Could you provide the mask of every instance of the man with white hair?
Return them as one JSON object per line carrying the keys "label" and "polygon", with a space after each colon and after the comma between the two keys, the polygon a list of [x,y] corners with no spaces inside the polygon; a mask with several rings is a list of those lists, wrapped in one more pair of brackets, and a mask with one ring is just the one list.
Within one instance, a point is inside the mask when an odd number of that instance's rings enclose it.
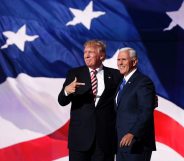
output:
{"label": "man with white hair", "polygon": [[152,81],[146,76],[139,72],[137,68],[138,60],[137,54],[134,49],[130,48],[121,48],[119,52],[117,60],[117,65],[120,72],[124,77],[122,82],[117,93],[116,99],[117,119],[116,123],[118,140],[118,149],[116,161],[150,161],[152,151],[156,150],[155,142],[154,125],[154,120],[153,113],[155,105],[155,94],[156,96],[154,85]]}

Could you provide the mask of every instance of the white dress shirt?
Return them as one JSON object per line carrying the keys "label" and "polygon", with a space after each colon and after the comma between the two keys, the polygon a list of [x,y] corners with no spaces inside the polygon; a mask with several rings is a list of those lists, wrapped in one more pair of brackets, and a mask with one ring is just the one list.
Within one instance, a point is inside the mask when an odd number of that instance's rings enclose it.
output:
{"label": "white dress shirt", "polygon": [[128,74],[129,75],[124,76],[125,81],[128,82],[129,78],[134,74],[137,69],[137,68],[133,70]]}
{"label": "white dress shirt", "polygon": [[[130,77],[134,74],[137,69],[137,68],[133,70],[128,74],[129,75],[124,76],[124,78],[126,82],[125,85],[127,83]],[[117,98],[119,94],[119,91],[116,96],[116,104],[117,102]]]}
{"label": "white dress shirt", "polygon": [[[104,73],[103,66],[100,66],[100,67],[96,69],[97,73],[96,75],[97,77],[97,95],[95,101],[95,107],[99,101],[100,98],[105,88],[104,77]],[[91,73],[92,69],[90,68],[89,68],[90,74],[93,74]]]}

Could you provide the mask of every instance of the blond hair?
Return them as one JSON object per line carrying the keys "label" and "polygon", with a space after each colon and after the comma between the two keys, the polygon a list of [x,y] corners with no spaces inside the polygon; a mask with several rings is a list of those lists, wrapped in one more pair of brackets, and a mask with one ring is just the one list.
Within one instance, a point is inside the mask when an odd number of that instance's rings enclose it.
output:
{"label": "blond hair", "polygon": [[89,46],[93,47],[97,47],[99,50],[99,52],[103,52],[105,55],[106,51],[106,46],[104,42],[99,40],[88,40],[90,41],[86,41],[84,45],[84,47]]}

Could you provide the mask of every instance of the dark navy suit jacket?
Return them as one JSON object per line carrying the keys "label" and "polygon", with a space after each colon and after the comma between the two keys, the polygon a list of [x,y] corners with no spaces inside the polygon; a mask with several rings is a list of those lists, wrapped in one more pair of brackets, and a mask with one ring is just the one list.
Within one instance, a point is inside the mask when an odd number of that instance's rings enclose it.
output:
{"label": "dark navy suit jacket", "polygon": [[156,150],[155,143],[154,124],[154,120],[153,113],[155,105],[155,97],[156,95],[154,86],[152,81],[146,76],[142,74],[138,71],[136,71],[130,78],[124,87],[120,97],[120,101],[118,105],[116,105],[117,115],[117,121],[116,121],[118,141],[118,147],[120,142],[120,141],[123,136],[128,133],[132,133],[135,136],[131,145],[132,146],[126,147],[122,147],[120,150],[127,153],[141,153],[145,151],[151,151]]}
{"label": "dark navy suit jacket", "polygon": [[[65,82],[63,88],[58,97],[58,101],[63,107],[71,102],[71,115],[69,129],[69,134],[68,143],[69,149],[80,151],[85,151],[89,149],[92,145],[95,138],[100,147],[103,151],[113,153],[116,147],[115,132],[115,117],[116,113],[114,107],[114,103],[115,93],[118,85],[122,77],[118,70],[105,67],[103,67],[104,73],[104,79],[105,89],[102,94],[97,105],[95,107],[91,84],[90,75],[88,67],[85,66],[73,69],[68,73],[68,74]],[[85,83],[85,86],[80,86],[75,93],[68,96],[65,96],[64,92],[64,88],[73,81],[75,77],[77,77],[77,81]]]}

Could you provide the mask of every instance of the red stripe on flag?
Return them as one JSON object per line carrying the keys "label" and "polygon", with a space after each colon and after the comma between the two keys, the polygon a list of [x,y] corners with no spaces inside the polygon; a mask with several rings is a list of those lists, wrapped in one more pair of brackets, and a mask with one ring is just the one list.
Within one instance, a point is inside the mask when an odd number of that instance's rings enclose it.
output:
{"label": "red stripe on flag", "polygon": [[154,114],[155,118],[155,126],[156,132],[155,130],[156,136],[156,141],[160,142],[161,143],[165,144],[177,152],[182,156],[184,157],[184,127],[177,122],[173,119],[167,115],[161,112],[157,111],[156,110]]}
{"label": "red stripe on flag", "polygon": [[[68,126],[69,122],[68,121],[65,125],[53,133],[47,136],[33,140],[17,144],[0,150],[0,160],[3,161],[50,161],[63,157],[68,156],[67,140],[68,132]],[[182,156],[184,156],[184,129],[180,124],[170,117],[161,112],[157,111],[155,111],[155,119],[156,139],[157,141],[166,145],[173,149],[177,152]]]}
{"label": "red stripe on flag", "polygon": [[67,140],[68,132],[68,126],[69,122],[68,121],[65,125],[53,133],[44,137],[33,140],[28,141],[24,142],[4,148],[0,150],[0,161],[50,161],[63,157],[68,156]]}

